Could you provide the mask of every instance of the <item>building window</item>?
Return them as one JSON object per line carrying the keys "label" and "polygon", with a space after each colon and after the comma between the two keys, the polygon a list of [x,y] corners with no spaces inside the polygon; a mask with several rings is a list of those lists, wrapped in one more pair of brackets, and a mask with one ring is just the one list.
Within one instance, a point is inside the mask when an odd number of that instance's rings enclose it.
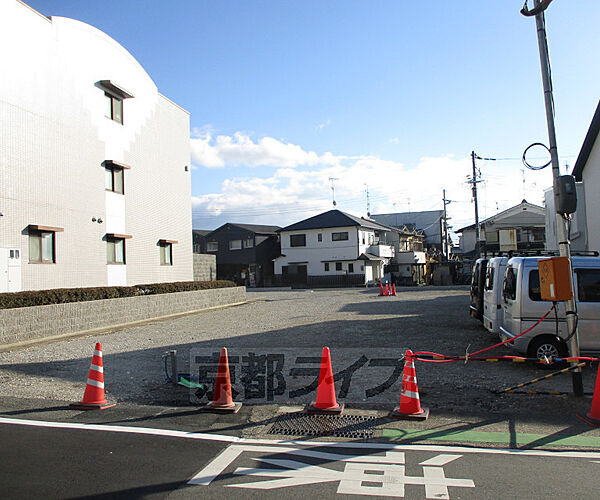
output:
{"label": "building window", "polygon": [[242,240],[230,240],[229,243],[229,250],[238,250],[242,248]]}
{"label": "building window", "polygon": [[322,233],[318,233],[317,236],[317,238],[318,242],[322,242]]}
{"label": "building window", "polygon": [[327,262],[325,263],[324,264],[324,269],[327,273],[329,270],[329,263]]}
{"label": "building window", "polygon": [[354,267],[353,263],[349,263],[348,266],[348,273],[353,273],[354,271]]}
{"label": "building window", "polygon": [[173,245],[178,241],[162,239],[158,242],[160,250],[160,265],[173,265]]}
{"label": "building window", "polygon": [[332,233],[332,241],[341,241],[348,240],[348,232],[336,232]]}
{"label": "building window", "polygon": [[124,171],[130,168],[129,166],[112,160],[105,160],[102,164],[105,169],[105,190],[121,194],[124,194]]}
{"label": "building window", "polygon": [[112,235],[107,235],[106,242],[107,240],[107,264],[126,264],[125,253],[125,238]]}
{"label": "building window", "polygon": [[207,242],[207,252],[217,252],[218,250],[218,241],[211,241]]}
{"label": "building window", "polygon": [[305,247],[306,245],[306,235],[304,234],[298,234],[294,235],[290,235],[290,246],[293,247]]}
{"label": "building window", "polygon": [[364,266],[365,265],[361,264],[361,272],[364,272]]}
{"label": "building window", "polygon": [[342,269],[342,263],[340,262],[336,262],[336,271],[341,271]]}
{"label": "building window", "polygon": [[38,263],[51,264],[56,262],[55,239],[55,233],[64,231],[62,228],[55,228],[44,226],[34,225],[30,225],[28,229],[29,243],[29,263]]}
{"label": "building window", "polygon": [[248,238],[244,240],[243,241],[243,248],[253,248],[254,246],[254,239],[252,238]]}
{"label": "building window", "polygon": [[124,194],[124,170],[119,168],[113,168],[105,167],[105,188],[106,190],[121,194]]}
{"label": "building window", "polygon": [[365,233],[362,233],[362,243],[364,246],[365,242]]}
{"label": "building window", "polygon": [[106,106],[105,111],[107,117],[123,125],[123,100],[109,94],[110,93],[105,92],[105,102]]}

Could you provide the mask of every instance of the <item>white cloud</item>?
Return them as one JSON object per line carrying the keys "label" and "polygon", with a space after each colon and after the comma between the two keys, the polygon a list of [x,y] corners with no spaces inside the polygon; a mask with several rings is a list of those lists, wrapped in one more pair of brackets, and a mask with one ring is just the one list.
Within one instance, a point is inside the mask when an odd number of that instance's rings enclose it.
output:
{"label": "white cloud", "polygon": [[[232,137],[218,136],[213,142],[207,133],[203,162],[209,166],[252,165],[278,166],[268,177],[231,177],[222,183],[219,192],[197,195],[193,199],[194,227],[209,229],[228,222],[273,224],[283,226],[332,208],[331,178],[335,178],[334,185],[337,208],[358,215],[366,215],[366,189],[368,185],[371,213],[383,213],[442,209],[442,190],[446,188],[446,197],[454,201],[447,207],[455,230],[474,221],[470,186],[465,182],[471,171],[471,159],[448,156],[422,158],[414,168],[408,168],[402,163],[373,156],[342,156],[329,153],[320,156],[313,152],[304,151],[301,147],[266,137],[255,142],[243,134],[236,134]],[[527,171],[522,175],[519,166],[482,165],[484,183],[479,184],[479,212],[482,219],[518,203],[525,197],[532,203],[541,204],[542,188],[550,184],[552,178],[538,172]]]}
{"label": "white cloud", "polygon": [[255,142],[247,135],[237,132],[232,136],[217,135],[213,140],[213,135],[209,130],[202,133],[197,133],[191,139],[192,162],[196,165],[211,168],[222,168],[226,166],[272,166],[295,167],[302,165],[326,164],[334,159],[330,153],[320,156],[314,152],[303,150],[300,146],[285,142],[269,137],[264,137]]}
{"label": "white cloud", "polygon": [[323,129],[331,124],[331,120],[329,119],[328,118],[325,122],[321,123],[318,124],[315,128],[316,131],[319,131]]}

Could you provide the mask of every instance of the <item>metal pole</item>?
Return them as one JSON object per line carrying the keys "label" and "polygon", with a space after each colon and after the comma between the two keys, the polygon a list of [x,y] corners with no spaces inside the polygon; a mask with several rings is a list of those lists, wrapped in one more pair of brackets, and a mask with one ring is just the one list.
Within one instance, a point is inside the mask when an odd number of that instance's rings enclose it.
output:
{"label": "metal pole", "polygon": [[[547,124],[550,148],[555,206],[559,207],[557,183],[560,175],[554,118],[554,106],[548,49],[546,36],[544,11],[542,10],[535,16],[536,21],[539,51],[544,92]],[[569,257],[570,277],[573,275],[570,257],[570,246],[564,219],[556,212],[557,235],[559,242],[559,255]],[[575,331],[569,342],[570,353],[572,357],[579,357],[580,353],[576,317],[572,314],[567,314],[566,318],[569,333]],[[583,396],[583,386],[581,368],[577,367],[573,372],[572,377],[573,392],[577,396]],[[575,311],[575,301],[571,299],[565,303],[567,311]],[[542,0],[534,0],[535,7],[541,6]],[[571,278],[571,289],[573,285]]]}
{"label": "metal pole", "polygon": [[446,195],[445,197],[446,192],[443,188],[443,254],[447,261],[449,256],[448,247],[448,237],[447,224]]}
{"label": "metal pole", "polygon": [[480,231],[478,211],[477,184],[477,173],[475,161],[476,155],[473,150],[471,154],[472,160],[472,191],[474,200],[475,214],[476,237],[475,258],[479,258],[480,254]]}

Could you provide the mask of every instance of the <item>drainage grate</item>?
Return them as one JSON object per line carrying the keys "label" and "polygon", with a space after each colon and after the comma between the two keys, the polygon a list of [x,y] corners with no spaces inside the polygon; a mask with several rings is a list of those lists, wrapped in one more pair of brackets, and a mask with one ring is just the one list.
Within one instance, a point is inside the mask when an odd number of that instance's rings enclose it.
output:
{"label": "drainage grate", "polygon": [[270,434],[305,436],[331,436],[349,438],[369,438],[373,436],[374,428],[376,424],[375,416],[344,415],[311,415],[298,412],[285,414],[278,416],[268,432]]}

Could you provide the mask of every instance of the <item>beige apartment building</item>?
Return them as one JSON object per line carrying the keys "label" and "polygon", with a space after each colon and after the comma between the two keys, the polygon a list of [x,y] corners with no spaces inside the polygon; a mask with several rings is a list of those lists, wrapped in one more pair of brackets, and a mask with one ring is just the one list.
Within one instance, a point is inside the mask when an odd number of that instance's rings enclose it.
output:
{"label": "beige apartment building", "polygon": [[150,77],[129,52],[106,34],[87,24],[68,18],[43,16],[18,0],[3,0],[0,4],[0,43],[3,49],[0,86],[0,292],[52,288],[106,286],[192,280],[192,244],[189,123],[189,114],[160,93]]}

